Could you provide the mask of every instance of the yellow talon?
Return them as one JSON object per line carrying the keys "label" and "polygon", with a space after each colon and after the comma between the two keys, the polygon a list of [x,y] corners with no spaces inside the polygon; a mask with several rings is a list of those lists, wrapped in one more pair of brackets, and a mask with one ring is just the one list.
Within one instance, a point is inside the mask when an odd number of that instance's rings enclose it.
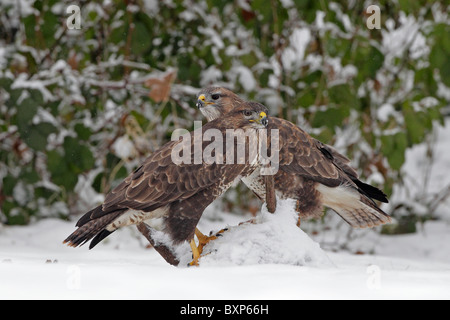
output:
{"label": "yellow talon", "polygon": [[202,255],[203,251],[203,248],[211,241],[217,239],[217,236],[221,235],[221,234],[229,229],[226,228],[221,230],[214,235],[210,236],[205,235],[196,228],[195,231],[195,236],[197,237],[198,241],[198,247],[196,244],[194,239],[193,238],[190,242],[190,246],[192,251],[193,257],[193,261],[188,264],[188,266],[198,266],[199,264],[199,260]]}
{"label": "yellow talon", "polygon": [[[198,242],[198,247],[196,244],[194,239],[193,238],[190,242],[190,246],[192,251],[193,257],[193,261],[188,264],[190,266],[198,266],[199,264],[199,260],[203,251],[203,248],[211,241],[217,239],[217,235],[211,236],[207,236],[205,235],[196,228],[195,231],[195,235],[197,236]],[[217,234],[223,233],[227,229],[220,230]]]}
{"label": "yellow talon", "polygon": [[199,242],[198,249],[200,254],[202,254],[204,246],[205,246],[212,240],[214,240],[218,238],[215,236],[207,236],[202,233],[197,229],[195,230],[195,234],[197,237]]}
{"label": "yellow talon", "polygon": [[200,253],[198,248],[195,243],[195,241],[193,238],[190,242],[190,246],[192,251],[193,257],[193,261],[188,264],[188,266],[199,266],[199,265],[198,261],[200,257]]}

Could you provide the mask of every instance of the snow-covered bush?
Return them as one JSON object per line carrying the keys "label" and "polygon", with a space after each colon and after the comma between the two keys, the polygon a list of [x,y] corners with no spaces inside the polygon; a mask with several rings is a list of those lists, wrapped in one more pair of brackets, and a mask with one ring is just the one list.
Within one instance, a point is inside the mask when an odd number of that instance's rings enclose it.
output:
{"label": "snow-covered bush", "polygon": [[[202,118],[195,108],[195,95],[200,87],[212,84],[225,85],[243,96],[266,104],[273,114],[297,123],[323,142],[332,144],[355,161],[354,165],[368,182],[380,186],[389,194],[399,179],[407,148],[422,142],[435,124],[443,122],[441,109],[449,104],[450,71],[450,47],[448,7],[444,1],[380,2],[380,30],[367,28],[369,1],[274,1],[251,0],[229,1],[214,0],[128,1],[79,2],[50,0],[0,1],[0,220],[9,224],[27,224],[31,217],[62,216],[81,213],[102,199],[102,195],[123,178],[147,155],[170,138],[171,131],[178,127],[192,129],[193,120]],[[250,194],[240,185],[237,193],[233,190],[223,199],[232,198],[227,204],[248,209]],[[69,29],[67,22],[72,13],[65,10],[75,3],[80,9],[80,29]]]}

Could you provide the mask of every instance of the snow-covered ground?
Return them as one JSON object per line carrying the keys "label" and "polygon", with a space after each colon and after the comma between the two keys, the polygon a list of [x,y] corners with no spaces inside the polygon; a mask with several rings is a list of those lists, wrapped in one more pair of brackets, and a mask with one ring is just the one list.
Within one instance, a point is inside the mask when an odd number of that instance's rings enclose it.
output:
{"label": "snow-covered ground", "polygon": [[[433,213],[440,221],[428,221],[414,234],[389,236],[368,230],[351,231],[336,215],[326,216],[338,221],[338,227],[314,232],[314,224],[301,224],[308,234],[296,227],[292,207],[288,202],[279,202],[276,215],[269,215],[263,206],[256,220],[258,224],[238,224],[251,218],[222,212],[215,204],[208,207],[199,224],[199,229],[206,233],[230,226],[222,237],[205,246],[205,253],[211,253],[201,258],[199,267],[184,267],[191,258],[188,244],[179,248],[182,263],[177,267],[170,266],[152,249],[148,249],[146,241],[134,227],[120,229],[90,251],[86,246],[74,249],[62,244],[62,240],[75,230],[75,221],[48,219],[23,227],[0,226],[0,299],[450,299],[450,220],[449,199],[445,198]],[[401,202],[412,202],[416,207],[423,197],[422,172],[427,160],[427,149],[423,144],[408,150],[403,169],[408,180],[406,186],[397,189],[391,199],[391,205]],[[446,146],[450,137],[450,122],[446,121],[446,127],[437,129],[432,166],[426,165],[429,179],[427,198],[433,198],[432,193],[444,190],[449,184],[448,165],[450,156]],[[390,207],[382,207],[389,212]]]}
{"label": "snow-covered ground", "polygon": [[450,226],[444,223],[430,222],[416,234],[397,236],[377,236],[373,238],[376,254],[355,255],[348,253],[325,252],[302,231],[295,226],[291,211],[285,203],[280,203],[275,216],[271,216],[263,209],[257,219],[259,223],[237,226],[244,218],[230,214],[214,212],[215,208],[209,208],[198,227],[203,231],[218,230],[227,225],[232,226],[223,237],[205,247],[205,252],[212,252],[200,260],[200,267],[174,267],[168,264],[152,249],[147,249],[144,239],[135,228],[125,228],[116,232],[91,251],[86,246],[74,249],[62,244],[62,240],[75,229],[74,223],[53,219],[47,219],[25,227],[1,227],[0,232],[0,299],[348,299],[450,299]]}

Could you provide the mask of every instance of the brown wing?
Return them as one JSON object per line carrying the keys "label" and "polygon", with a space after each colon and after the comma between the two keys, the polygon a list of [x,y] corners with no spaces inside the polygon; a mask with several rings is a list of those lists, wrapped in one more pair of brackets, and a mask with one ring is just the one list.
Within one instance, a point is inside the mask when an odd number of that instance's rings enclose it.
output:
{"label": "brown wing", "polygon": [[300,128],[288,121],[277,118],[270,118],[269,127],[279,129],[280,141],[280,169],[288,173],[296,174],[331,187],[336,187],[342,184],[354,187],[361,193],[373,199],[383,202],[388,202],[386,195],[379,189],[363,182],[359,180],[357,172],[349,165],[350,160],[338,152],[330,146],[324,144],[310,136]]}
{"label": "brown wing", "polygon": [[[108,214],[123,210],[124,208],[147,212],[155,210],[172,202],[186,199],[201,191],[228,179],[234,180],[244,169],[244,165],[237,165],[197,164],[193,164],[194,155],[192,152],[192,164],[176,164],[172,161],[171,154],[174,147],[183,140],[169,142],[146,159],[144,163],[131,174],[107,195],[103,204],[87,213],[78,221],[77,226],[81,226],[93,219],[99,218]],[[191,149],[193,151],[194,139],[194,132],[190,133]],[[203,126],[203,130],[208,129],[210,124]],[[210,143],[201,141],[205,144]]]}
{"label": "brown wing", "polygon": [[331,187],[335,187],[343,183],[348,183],[352,184],[351,180],[344,174],[342,170],[333,163],[332,158],[318,148],[317,141],[304,131],[290,122],[283,119],[271,117],[269,123],[270,129],[279,129],[280,143],[280,169],[289,173],[294,173],[324,184]]}
{"label": "brown wing", "polygon": [[350,165],[350,160],[335,149],[332,147],[319,141],[320,140],[313,139],[316,147],[329,158],[332,160],[333,164],[344,171],[350,178],[354,179],[358,179],[358,174]]}
{"label": "brown wing", "polygon": [[387,196],[379,189],[375,187],[360,181],[357,173],[350,165],[350,160],[346,157],[341,154],[336,150],[332,147],[324,144],[317,140],[314,140],[317,148],[327,157],[330,158],[335,166],[344,172],[357,186],[359,191],[365,195],[373,199],[383,202],[388,203]]}

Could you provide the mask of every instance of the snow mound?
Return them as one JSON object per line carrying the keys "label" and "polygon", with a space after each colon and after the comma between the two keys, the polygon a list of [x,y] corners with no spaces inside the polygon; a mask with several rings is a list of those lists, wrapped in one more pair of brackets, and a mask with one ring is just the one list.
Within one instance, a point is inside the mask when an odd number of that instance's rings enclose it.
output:
{"label": "snow mound", "polygon": [[[275,214],[269,213],[264,205],[259,215],[254,219],[254,223],[245,223],[235,226],[229,226],[227,231],[223,232],[221,236],[206,245],[200,260],[200,266],[219,266],[242,265],[273,264],[280,264],[302,266],[328,267],[334,265],[319,245],[314,241],[296,225],[297,217],[293,200],[278,200]],[[186,265],[183,261],[187,258],[186,264],[191,256],[183,256],[180,265]]]}

